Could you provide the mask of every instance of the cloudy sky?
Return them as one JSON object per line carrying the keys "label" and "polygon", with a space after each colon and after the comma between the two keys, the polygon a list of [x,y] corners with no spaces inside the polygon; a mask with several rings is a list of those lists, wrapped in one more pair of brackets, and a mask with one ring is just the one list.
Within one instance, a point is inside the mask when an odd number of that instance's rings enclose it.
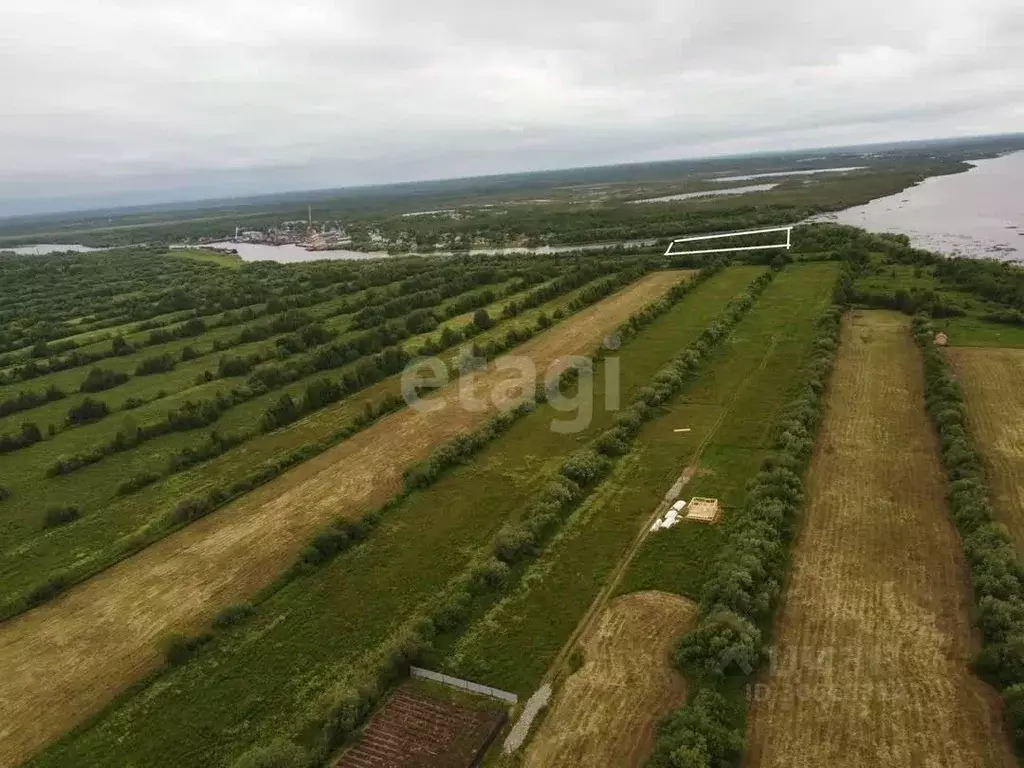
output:
{"label": "cloudy sky", "polygon": [[794,0],[782,4],[741,0],[429,0],[3,0],[0,11],[0,214],[65,205],[143,202],[729,153],[1024,130],[1024,4],[1019,0]]}

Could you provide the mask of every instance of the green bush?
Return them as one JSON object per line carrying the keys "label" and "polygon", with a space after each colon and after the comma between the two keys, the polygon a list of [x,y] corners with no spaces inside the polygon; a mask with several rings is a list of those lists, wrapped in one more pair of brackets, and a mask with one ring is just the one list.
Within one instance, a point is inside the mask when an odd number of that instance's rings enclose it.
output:
{"label": "green bush", "polygon": [[58,572],[49,579],[43,584],[36,587],[29,591],[25,598],[26,604],[31,607],[47,602],[60,594],[68,588],[72,582],[68,574],[64,572]]}
{"label": "green bush", "polygon": [[212,635],[207,633],[197,636],[173,635],[165,641],[165,661],[172,666],[176,666],[186,662],[195,656],[202,647],[212,639]]}
{"label": "green bush", "polygon": [[608,469],[608,459],[592,449],[581,449],[574,452],[563,465],[561,471],[568,478],[581,486],[586,486],[596,482]]}
{"label": "green bush", "polygon": [[720,609],[704,617],[695,630],[685,636],[676,654],[676,662],[692,678],[749,675],[760,666],[764,652],[760,630],[748,619],[736,612]]}
{"label": "green bush", "polygon": [[691,697],[686,706],[668,717],[660,724],[654,752],[648,764],[657,768],[724,768],[737,764],[744,751],[745,731],[730,724],[738,720],[735,713],[721,694],[709,688],[702,688]]}
{"label": "green bush", "polygon": [[115,387],[128,381],[130,377],[127,373],[113,371],[96,367],[90,370],[85,379],[79,387],[79,391],[91,393],[107,390]]}
{"label": "green bush", "polygon": [[71,506],[62,506],[60,507],[53,507],[47,510],[44,516],[43,525],[43,529],[47,529],[62,526],[75,521],[81,516],[81,511],[77,507]]}
{"label": "green bush", "polygon": [[175,368],[176,362],[170,354],[165,353],[163,355],[147,358],[141,361],[136,368],[135,376],[144,376],[168,372]]}
{"label": "green bush", "polygon": [[189,523],[199,519],[210,513],[215,508],[208,498],[191,498],[178,503],[172,514],[172,524],[179,524]]}
{"label": "green bush", "polygon": [[975,603],[975,621],[982,634],[982,646],[974,664],[975,670],[1003,692],[1008,702],[1007,716],[1019,746],[1021,693],[1018,686],[1024,684],[1024,572],[1008,530],[994,522],[983,465],[968,428],[962,392],[945,359],[933,342],[935,330],[928,317],[918,315],[913,322],[914,335],[924,358],[926,405],[939,434],[942,458],[950,484],[951,517],[961,536],[970,571]]}
{"label": "green bush", "polygon": [[100,420],[109,414],[110,410],[106,402],[95,400],[86,396],[80,404],[69,409],[67,416],[66,423],[72,425],[79,425],[88,424]]}
{"label": "green bush", "polygon": [[224,629],[241,623],[255,612],[255,608],[251,604],[245,603],[230,605],[219,612],[212,622],[212,626],[216,629]]}
{"label": "green bush", "polygon": [[141,473],[124,481],[117,487],[117,495],[128,495],[149,485],[159,480],[159,475],[152,473]]}

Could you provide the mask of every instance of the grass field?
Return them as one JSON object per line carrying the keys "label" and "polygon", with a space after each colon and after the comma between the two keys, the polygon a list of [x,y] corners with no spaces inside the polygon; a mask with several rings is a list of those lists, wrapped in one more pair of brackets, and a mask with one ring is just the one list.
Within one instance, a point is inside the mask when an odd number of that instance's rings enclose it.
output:
{"label": "grass field", "polygon": [[579,768],[639,767],[651,751],[655,721],[685,698],[685,683],[671,665],[671,651],[676,639],[691,628],[697,610],[694,602],[668,593],[640,592],[618,598],[609,604],[591,633],[581,639],[582,667],[571,675],[559,690],[539,730],[529,743],[523,763],[526,768],[547,768],[551,766],[575,766]]}
{"label": "grass field", "polygon": [[[800,360],[813,334],[813,320],[827,301],[837,272],[833,263],[788,268],[765,290],[757,304],[738,325],[725,348],[662,416],[645,425],[634,444],[634,449],[571,518],[511,594],[478,620],[450,651],[443,664],[452,672],[527,696],[536,689],[629,548],[673,483],[697,458],[698,451],[717,431],[735,441],[745,439],[738,431],[746,424],[754,435],[763,435],[761,419],[770,419],[799,375]],[[665,583],[681,594],[680,583],[698,578],[721,546],[722,528],[685,523],[647,539],[619,591],[654,589]],[[747,446],[737,449],[739,459],[732,458],[722,445],[713,464],[700,463],[702,473],[719,472],[719,489],[725,481],[740,492],[761,457]],[[695,326],[691,334],[679,334],[676,354],[700,332]],[[746,380],[750,399],[735,398]],[[770,345],[771,336],[781,333],[789,340]],[[676,427],[693,429],[691,433],[675,433]],[[770,349],[769,364],[760,367]]]}
{"label": "grass field", "polygon": [[973,677],[968,666],[973,650],[968,576],[960,541],[949,519],[937,442],[924,409],[920,356],[910,336],[908,317],[886,312],[863,312],[847,318],[824,421],[809,472],[803,528],[796,542],[791,578],[775,628],[775,657],[762,683],[752,693],[747,766],[801,768],[815,766],[1015,766],[1002,726],[997,694]]}
{"label": "grass field", "polygon": [[[576,436],[556,435],[543,424],[553,413],[544,408],[515,425],[493,450],[393,510],[369,542],[325,569],[322,577],[294,582],[264,605],[259,617],[200,660],[173,672],[52,755],[53,764],[94,764],[115,739],[118,753],[145,765],[179,765],[202,755],[221,762],[267,732],[297,730],[311,698],[382,641],[408,613],[436,595],[508,518],[513,520],[539,482],[544,465],[558,463],[575,444]],[[24,757],[102,706],[158,660],[160,640],[169,632],[195,629],[224,605],[246,598],[273,579],[320,526],[341,514],[354,516],[381,503],[399,488],[403,469],[455,435],[482,422],[490,414],[450,408],[432,412],[400,411],[213,515],[186,528],[76,588],[59,600],[0,626],[0,674],[16,694],[0,720],[19,724],[0,744],[0,759]],[[531,356],[541,369],[563,354],[588,352],[630,314],[661,295],[683,275],[662,271],[646,277],[516,349],[518,354]],[[472,376],[478,392],[499,379],[493,366]],[[435,396],[451,406],[457,396],[452,385]]]}
{"label": "grass field", "polygon": [[754,476],[771,446],[770,430],[780,409],[792,398],[801,381],[801,369],[814,337],[814,322],[831,300],[831,289],[837,274],[836,264],[824,263],[787,269],[765,293],[759,303],[738,328],[726,350],[674,406],[670,421],[661,428],[666,438],[670,428],[692,428],[693,432],[674,436],[679,443],[677,468],[690,467],[693,475],[684,490],[683,497],[708,496],[720,499],[725,511],[722,523],[712,526],[686,521],[671,529],[648,537],[618,587],[619,594],[635,590],[671,591],[697,600],[711,566],[731,528],[730,511],[738,511],[743,501],[747,481]]}
{"label": "grass field", "polygon": [[1000,521],[1010,529],[1019,550],[1024,551],[1024,386],[1024,349],[979,349],[957,348],[947,350],[947,358],[963,389],[966,401],[969,426],[985,458],[993,507]]}
{"label": "grass field", "polygon": [[1011,347],[1024,348],[1024,327],[989,322],[977,317],[969,317],[944,318],[935,321],[936,329],[948,334],[950,346],[961,347]]}
{"label": "grass field", "polygon": [[935,275],[932,267],[903,264],[880,264],[880,256],[875,255],[871,270],[856,280],[856,288],[881,295],[902,291],[911,295],[927,293],[937,295],[959,307],[965,313],[960,316],[935,318],[935,327],[948,334],[951,345],[974,347],[1024,347],[1024,327],[994,322],[984,319],[982,315],[1007,308],[999,304],[944,283]]}

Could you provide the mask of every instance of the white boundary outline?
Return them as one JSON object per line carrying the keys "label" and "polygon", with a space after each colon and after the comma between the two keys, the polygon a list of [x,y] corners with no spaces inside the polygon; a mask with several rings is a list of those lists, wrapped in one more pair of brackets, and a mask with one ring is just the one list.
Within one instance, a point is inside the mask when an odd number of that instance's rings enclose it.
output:
{"label": "white boundary outline", "polygon": [[[791,249],[792,245],[791,238],[792,229],[796,225],[787,225],[778,227],[692,236],[674,239],[669,245],[664,255],[668,256],[731,252],[778,248]],[[786,231],[786,242],[777,244],[721,248],[681,251],[672,251],[673,247],[678,243],[683,243],[741,236],[771,233]]]}

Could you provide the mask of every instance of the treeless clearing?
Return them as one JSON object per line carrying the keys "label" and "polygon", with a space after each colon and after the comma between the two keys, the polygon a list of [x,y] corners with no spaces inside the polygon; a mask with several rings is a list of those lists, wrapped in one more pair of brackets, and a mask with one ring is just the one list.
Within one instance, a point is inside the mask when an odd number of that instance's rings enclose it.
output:
{"label": "treeless clearing", "polygon": [[[507,377],[491,365],[465,379],[477,396],[496,395],[489,404],[476,412],[459,407],[458,384],[446,387],[433,398],[447,407],[426,413],[405,408],[217,512],[185,528],[75,588],[62,597],[0,626],[0,765],[15,765],[107,704],[132,681],[160,663],[160,641],[170,633],[195,631],[227,604],[245,600],[277,577],[318,529],[339,515],[355,516],[385,501],[399,490],[403,470],[461,432],[479,427],[499,406],[514,403],[515,392],[492,389]],[[531,358],[540,372],[566,355],[589,352],[632,313],[660,297],[687,273],[669,270],[647,276],[516,349],[516,354]]]}
{"label": "treeless clearing", "polygon": [[528,749],[525,761],[526,768],[546,768],[550,766],[573,766],[598,768],[641,765],[651,751],[655,723],[685,697],[685,684],[672,665],[671,651],[678,638],[692,627],[697,605],[685,598],[661,592],[639,592],[623,596],[610,603],[593,632],[581,641],[585,659],[583,667],[568,678],[556,696],[553,706]]}
{"label": "treeless clearing", "polygon": [[946,491],[937,442],[923,405],[923,378],[919,354],[911,338],[906,316],[872,311],[847,317],[822,429],[808,475],[806,516],[794,552],[792,578],[775,631],[776,654],[766,679],[753,691],[747,765],[796,767],[843,766],[1015,766],[1003,725],[996,693],[973,676],[968,667],[974,648],[970,620],[971,598],[961,542],[947,516]]}
{"label": "treeless clearing", "polygon": [[1024,550],[1024,390],[1020,387],[1024,378],[1024,349],[976,348],[949,348],[947,357],[963,388],[968,408],[968,422],[986,460],[994,509],[1000,521],[1007,525],[1019,549]]}

